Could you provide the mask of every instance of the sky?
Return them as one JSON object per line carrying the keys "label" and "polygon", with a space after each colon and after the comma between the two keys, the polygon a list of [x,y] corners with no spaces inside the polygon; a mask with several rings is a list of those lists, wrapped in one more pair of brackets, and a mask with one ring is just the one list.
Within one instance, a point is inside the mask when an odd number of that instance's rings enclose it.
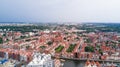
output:
{"label": "sky", "polygon": [[120,0],[0,0],[0,22],[120,22]]}

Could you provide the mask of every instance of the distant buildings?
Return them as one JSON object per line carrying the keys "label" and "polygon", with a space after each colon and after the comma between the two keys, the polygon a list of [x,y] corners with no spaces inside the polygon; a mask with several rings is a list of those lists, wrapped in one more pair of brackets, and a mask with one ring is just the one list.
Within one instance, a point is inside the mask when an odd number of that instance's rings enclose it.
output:
{"label": "distant buildings", "polygon": [[[105,60],[116,60],[116,61],[120,60],[120,36],[113,34],[115,33],[103,32],[87,32],[87,30],[77,29],[76,27],[70,26],[68,27],[63,25],[61,26],[56,26],[56,28],[54,31],[54,26],[52,30],[49,29],[36,31],[29,31],[22,33],[24,32],[16,31],[4,31],[0,32],[0,36],[3,40],[3,44],[0,44],[0,57],[3,58],[16,60],[20,62],[24,62],[24,63],[28,64],[27,67],[53,67],[54,65],[55,64],[57,64],[57,67],[61,66],[59,65],[60,61],[58,60],[55,61],[55,63],[54,64],[52,59],[51,59],[51,55],[53,56],[57,58],[62,58],[60,57],[66,58],[70,58],[85,59]],[[85,67],[98,67],[99,62],[91,62],[87,61]],[[40,52],[42,53],[46,53],[44,54],[40,54]],[[38,52],[39,53],[34,53],[34,52]],[[24,30],[25,28],[21,29]],[[29,26],[28,30],[30,28]],[[86,48],[87,46],[87,50]],[[48,54],[52,54],[50,55]]]}

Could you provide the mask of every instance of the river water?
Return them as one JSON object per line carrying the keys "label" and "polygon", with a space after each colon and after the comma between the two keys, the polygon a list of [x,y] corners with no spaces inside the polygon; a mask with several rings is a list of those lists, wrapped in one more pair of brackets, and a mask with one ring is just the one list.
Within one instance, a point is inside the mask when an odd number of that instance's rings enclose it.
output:
{"label": "river water", "polygon": [[[85,63],[85,61],[81,61],[69,60],[65,60],[63,67],[84,67]],[[118,65],[118,67],[120,67],[120,63],[114,63]],[[107,63],[109,62],[104,62]],[[102,63],[102,62],[101,61],[101,63]],[[111,63],[111,62],[110,61],[110,63]]]}
{"label": "river water", "polygon": [[72,60],[67,60],[64,62],[64,66],[62,67],[84,67],[85,63],[84,61],[72,61],[74,60],[70,61]]}

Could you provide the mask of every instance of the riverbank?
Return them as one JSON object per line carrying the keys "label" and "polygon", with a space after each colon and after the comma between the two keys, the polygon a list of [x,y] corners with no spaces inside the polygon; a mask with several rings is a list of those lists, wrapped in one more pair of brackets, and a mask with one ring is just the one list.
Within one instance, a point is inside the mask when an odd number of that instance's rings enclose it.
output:
{"label": "riverbank", "polygon": [[[80,61],[72,60],[68,60],[66,59],[64,63],[64,66],[62,67],[84,67],[86,62],[87,61]],[[112,64],[116,66],[117,67],[119,67],[120,65],[120,63],[116,63],[106,62],[102,63],[104,62],[100,62],[100,67],[109,66]],[[91,61],[90,61],[91,63],[93,62]]]}
{"label": "riverbank", "polygon": [[80,61],[85,61],[89,60],[92,61],[105,62],[109,62],[112,63],[110,62],[115,63],[120,63],[120,60],[106,60],[94,59],[86,59],[76,58],[72,58],[60,57],[52,57],[55,58],[67,60]]}

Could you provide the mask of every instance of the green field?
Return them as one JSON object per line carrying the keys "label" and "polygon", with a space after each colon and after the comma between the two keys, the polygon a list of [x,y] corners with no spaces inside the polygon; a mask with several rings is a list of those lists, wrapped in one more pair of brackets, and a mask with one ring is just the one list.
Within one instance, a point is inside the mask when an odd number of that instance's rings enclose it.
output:
{"label": "green field", "polygon": [[55,49],[56,52],[61,52],[63,50],[64,46],[60,45],[56,48]]}

